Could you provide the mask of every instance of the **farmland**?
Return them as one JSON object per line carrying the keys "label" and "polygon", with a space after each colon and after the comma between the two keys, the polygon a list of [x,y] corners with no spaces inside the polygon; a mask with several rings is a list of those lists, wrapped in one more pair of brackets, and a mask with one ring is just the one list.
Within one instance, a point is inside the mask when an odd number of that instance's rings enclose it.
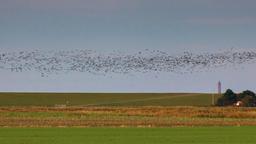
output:
{"label": "farmland", "polygon": [[[58,105],[75,106],[210,106],[212,103],[212,94],[196,93],[0,93],[0,106],[54,106]],[[215,93],[215,100],[217,99],[217,95]]]}
{"label": "farmland", "polygon": [[231,143],[236,144],[244,143],[249,144],[254,144],[256,137],[254,133],[256,129],[256,108],[218,107],[211,106],[212,102],[212,94],[189,93],[155,94],[141,94],[137,93],[131,94],[123,94],[119,93],[111,94],[53,93],[0,93],[0,144],[25,144],[29,143],[34,144],[80,144],[84,143],[93,144],[126,144],[130,143],[139,144],[143,143],[152,144],[158,143],[165,144],[173,143],[184,144],[196,143],[197,144],[227,144]]}
{"label": "farmland", "polygon": [[240,108],[228,107],[224,108],[214,107],[68,107],[64,108],[46,107],[0,107],[0,127],[170,127],[189,126],[187,127],[196,126],[256,126],[256,108]]}
{"label": "farmland", "polygon": [[188,126],[247,126],[256,125],[256,109],[252,108],[218,107],[211,107],[212,94],[206,94],[176,93],[168,94],[141,94],[137,93],[131,94],[123,94],[119,93],[111,94],[97,94],[67,93],[0,93],[0,126],[3,127],[165,127]]}
{"label": "farmland", "polygon": [[138,144],[144,143],[149,144],[155,144],[159,143],[164,144],[169,144],[173,143],[178,144],[189,144],[193,143],[200,144],[239,144],[243,143],[250,144],[254,144],[256,137],[255,133],[256,127],[195,127],[191,128],[185,127],[180,127],[176,128],[85,128],[87,129],[81,128],[22,128],[24,129],[16,128],[0,128],[0,138],[1,144],[24,144],[28,143],[33,144],[96,144],[131,144],[129,143]]}

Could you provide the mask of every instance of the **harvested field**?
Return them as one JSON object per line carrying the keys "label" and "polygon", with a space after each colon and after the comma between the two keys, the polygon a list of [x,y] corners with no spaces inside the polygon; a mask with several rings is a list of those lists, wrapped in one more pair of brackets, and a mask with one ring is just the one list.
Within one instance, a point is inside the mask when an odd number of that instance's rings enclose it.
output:
{"label": "harvested field", "polygon": [[256,125],[256,108],[240,108],[228,107],[224,108],[214,107],[68,107],[64,108],[44,107],[0,107],[0,126],[3,127],[165,127],[188,126],[247,126]]}

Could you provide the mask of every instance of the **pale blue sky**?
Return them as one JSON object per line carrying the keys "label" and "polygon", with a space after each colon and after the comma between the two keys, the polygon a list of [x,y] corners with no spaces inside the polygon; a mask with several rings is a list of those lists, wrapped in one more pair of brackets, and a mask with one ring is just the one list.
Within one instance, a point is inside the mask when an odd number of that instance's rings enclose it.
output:
{"label": "pale blue sky", "polygon": [[[0,50],[57,49],[91,49],[99,51],[111,51],[116,50],[135,51],[147,49],[153,49],[162,50],[168,52],[185,51],[189,50],[197,51],[206,50],[215,51],[229,49],[233,47],[240,49],[256,49],[256,0],[0,0]],[[2,71],[0,89],[2,91],[70,91],[111,92],[115,91],[130,92],[170,92],[180,91],[201,92],[210,92],[215,91],[217,81],[222,80],[224,84],[225,88],[232,88],[236,90],[240,90],[249,89],[256,90],[251,77],[256,71],[253,67],[249,66],[250,70],[245,67],[243,70],[240,69],[235,72],[228,70],[224,72],[217,71],[209,73],[195,74],[185,76],[169,74],[163,74],[156,78],[152,78],[155,74],[150,75],[132,76],[128,76],[94,77],[88,74],[79,74],[42,78],[30,73],[30,75],[13,73],[7,75],[8,72]],[[31,85],[23,83],[27,80],[32,81]],[[195,81],[200,82],[195,85]]]}
{"label": "pale blue sky", "polygon": [[149,48],[162,49],[167,51],[173,49],[200,48],[212,48],[212,49],[237,47],[242,48],[254,48],[256,43],[255,39],[256,11],[256,1],[252,0],[0,0],[0,48],[40,48],[44,49],[61,48],[75,48],[100,49],[136,49],[140,48],[144,49]]}

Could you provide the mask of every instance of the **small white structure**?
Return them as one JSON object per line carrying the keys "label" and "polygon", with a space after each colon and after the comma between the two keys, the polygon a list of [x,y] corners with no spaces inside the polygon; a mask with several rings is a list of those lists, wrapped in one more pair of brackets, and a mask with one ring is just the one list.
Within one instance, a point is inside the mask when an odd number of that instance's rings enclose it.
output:
{"label": "small white structure", "polygon": [[243,105],[243,102],[241,101],[237,101],[234,105],[238,107],[239,107]]}

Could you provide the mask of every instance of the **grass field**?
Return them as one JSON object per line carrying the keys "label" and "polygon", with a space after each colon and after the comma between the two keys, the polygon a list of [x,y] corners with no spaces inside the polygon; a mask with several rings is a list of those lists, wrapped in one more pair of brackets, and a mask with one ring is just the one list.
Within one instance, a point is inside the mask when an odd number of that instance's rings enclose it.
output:
{"label": "grass field", "polygon": [[179,127],[175,128],[0,128],[0,143],[3,144],[144,144],[210,144],[256,144],[256,134],[255,136],[256,127],[195,127],[191,128],[185,127]]}
{"label": "grass field", "polygon": [[[212,103],[212,94],[190,93],[0,93],[0,106],[54,106],[58,105],[75,106],[210,106]],[[217,94],[214,98],[217,99]]]}

